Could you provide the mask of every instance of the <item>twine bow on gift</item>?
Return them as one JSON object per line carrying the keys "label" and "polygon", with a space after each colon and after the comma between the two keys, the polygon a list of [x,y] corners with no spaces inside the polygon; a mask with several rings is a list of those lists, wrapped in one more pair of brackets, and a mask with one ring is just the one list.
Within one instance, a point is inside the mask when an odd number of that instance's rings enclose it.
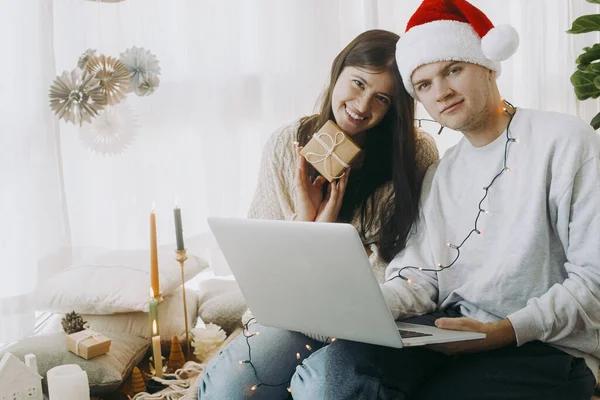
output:
{"label": "twine bow on gift", "polygon": [[101,336],[103,335],[97,332],[96,332],[89,328],[85,328],[87,329],[83,331],[85,335],[81,338],[76,341],[75,346],[75,353],[79,355],[79,343],[91,337],[92,338],[99,342],[101,341]]}
{"label": "twine bow on gift", "polygon": [[[326,152],[322,154],[311,152],[307,152],[306,155],[307,160],[313,164],[323,161],[326,174],[334,179],[338,179],[345,175],[345,172],[338,176],[332,176],[328,168],[327,159],[333,156],[344,168],[348,168],[350,165],[343,161],[335,152],[335,148],[344,142],[345,138],[344,132],[338,131],[333,139],[325,132],[318,133],[313,136],[314,139],[326,149]],[[326,136],[332,142],[331,146],[321,139],[322,136]],[[314,160],[309,159],[310,156],[321,157],[321,158]]]}

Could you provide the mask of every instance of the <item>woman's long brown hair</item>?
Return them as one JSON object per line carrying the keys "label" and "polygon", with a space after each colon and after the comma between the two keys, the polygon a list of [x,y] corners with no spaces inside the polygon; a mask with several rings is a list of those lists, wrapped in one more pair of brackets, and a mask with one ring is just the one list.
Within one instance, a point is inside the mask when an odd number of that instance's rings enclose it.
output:
{"label": "woman's long brown hair", "polygon": [[[395,60],[396,44],[400,37],[392,32],[381,30],[371,30],[361,34],[340,52],[333,62],[330,75],[330,81],[319,102],[319,114],[304,118],[301,122],[297,139],[301,146],[305,145],[314,133],[329,120],[336,121],[331,106],[333,89],[342,70],[347,67],[362,68],[378,72],[388,71],[393,76],[393,98],[388,112],[380,123],[366,132],[363,148],[364,158],[362,167],[350,174],[338,220],[343,223],[352,221],[355,211],[360,208],[360,223],[359,232],[365,245],[376,243],[382,258],[388,262],[405,247],[408,236],[417,217],[420,188],[420,181],[416,166],[415,153],[414,100],[405,90]],[[377,189],[389,181],[393,181],[394,193],[390,198],[385,199],[379,215],[374,214],[374,195]],[[310,175],[313,180],[318,176],[318,172],[310,166]],[[372,237],[367,239],[366,233],[372,230],[377,233]]]}

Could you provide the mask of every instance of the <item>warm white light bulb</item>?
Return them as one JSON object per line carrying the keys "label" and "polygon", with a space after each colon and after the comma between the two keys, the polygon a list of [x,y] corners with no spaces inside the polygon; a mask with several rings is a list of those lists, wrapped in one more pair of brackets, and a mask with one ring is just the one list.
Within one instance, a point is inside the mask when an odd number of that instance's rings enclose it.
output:
{"label": "warm white light bulb", "polygon": [[291,387],[288,387],[287,390],[290,394],[291,392]]}
{"label": "warm white light bulb", "polygon": [[301,358],[300,353],[296,353],[296,358],[299,360]]}
{"label": "warm white light bulb", "polygon": [[310,351],[312,351],[312,350],[311,346],[307,344],[305,347]]}
{"label": "warm white light bulb", "polygon": [[509,168],[507,167],[506,166],[505,171],[510,173],[512,170]]}
{"label": "warm white light bulb", "polygon": [[251,387],[252,392],[253,391],[257,389],[257,385],[255,385]]}
{"label": "warm white light bulb", "polygon": [[408,279],[408,283],[411,284],[415,283],[414,282],[412,279]]}

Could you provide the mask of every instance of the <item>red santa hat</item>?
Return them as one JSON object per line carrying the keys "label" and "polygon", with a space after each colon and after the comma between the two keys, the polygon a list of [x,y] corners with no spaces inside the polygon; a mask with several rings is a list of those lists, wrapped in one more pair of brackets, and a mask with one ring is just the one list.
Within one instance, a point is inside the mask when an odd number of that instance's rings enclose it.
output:
{"label": "red santa hat", "polygon": [[396,61],[406,89],[414,98],[415,92],[410,78],[415,69],[422,65],[440,61],[462,61],[481,65],[500,74],[501,70],[500,62],[507,59],[514,54],[519,44],[519,36],[513,27],[509,25],[500,25],[495,27],[483,12],[465,0],[424,0],[408,22],[405,33],[397,43],[396,56]]}

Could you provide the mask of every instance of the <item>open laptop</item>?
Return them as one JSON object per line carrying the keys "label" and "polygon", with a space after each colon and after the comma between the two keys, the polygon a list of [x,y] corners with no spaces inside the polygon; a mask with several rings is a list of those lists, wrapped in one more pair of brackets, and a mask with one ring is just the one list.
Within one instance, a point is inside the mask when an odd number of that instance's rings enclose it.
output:
{"label": "open laptop", "polygon": [[433,326],[411,324],[394,321],[373,272],[357,230],[351,224],[242,219],[210,217],[208,223],[239,286],[256,319],[261,325],[396,348],[485,338],[485,334],[440,329]]}

